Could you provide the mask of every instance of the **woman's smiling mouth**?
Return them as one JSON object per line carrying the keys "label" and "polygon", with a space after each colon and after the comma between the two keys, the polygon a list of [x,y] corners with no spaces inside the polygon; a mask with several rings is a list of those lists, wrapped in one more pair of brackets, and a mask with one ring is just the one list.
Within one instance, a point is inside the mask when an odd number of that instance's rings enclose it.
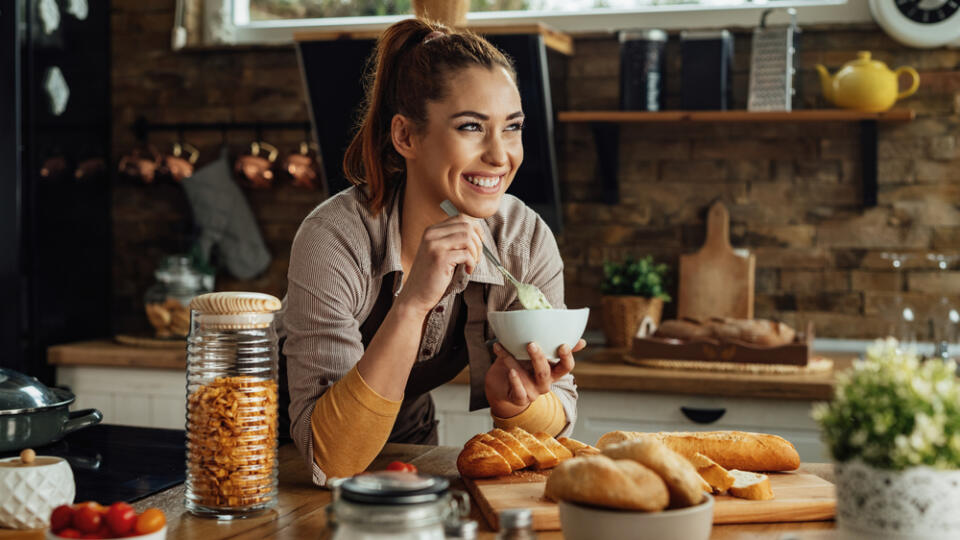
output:
{"label": "woman's smiling mouth", "polygon": [[495,176],[465,174],[460,175],[469,185],[475,191],[486,194],[495,193],[499,192],[501,184],[503,180],[503,175]]}

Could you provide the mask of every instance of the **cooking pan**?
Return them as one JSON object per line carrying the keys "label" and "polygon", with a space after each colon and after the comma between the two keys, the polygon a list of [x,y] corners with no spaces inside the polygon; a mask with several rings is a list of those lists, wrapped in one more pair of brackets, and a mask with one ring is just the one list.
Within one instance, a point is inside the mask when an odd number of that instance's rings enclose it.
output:
{"label": "cooking pan", "polygon": [[67,407],[75,401],[75,396],[67,390],[48,387],[36,379],[13,370],[0,368],[0,453],[20,450],[24,448],[35,448],[55,442],[73,431],[99,423],[103,417],[101,411],[94,409],[87,409],[70,412]]}

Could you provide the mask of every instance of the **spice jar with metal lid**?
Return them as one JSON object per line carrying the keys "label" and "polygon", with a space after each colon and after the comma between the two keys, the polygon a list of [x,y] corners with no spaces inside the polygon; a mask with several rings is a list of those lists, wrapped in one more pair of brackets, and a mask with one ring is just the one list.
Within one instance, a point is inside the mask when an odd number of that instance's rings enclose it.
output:
{"label": "spice jar with metal lid", "polygon": [[469,514],[469,499],[464,492],[449,490],[449,481],[441,477],[408,472],[382,471],[352,477],[337,484],[331,511],[336,527],[332,540],[441,540],[445,538],[444,523],[451,519],[459,519]]}
{"label": "spice jar with metal lid", "polygon": [[276,506],[278,464],[277,459],[278,412],[277,407],[277,339],[273,324],[274,313],[282,306],[277,298],[266,294],[243,292],[217,292],[195,297],[191,302],[191,328],[187,346],[187,469],[185,506],[194,515],[231,519],[253,515]]}

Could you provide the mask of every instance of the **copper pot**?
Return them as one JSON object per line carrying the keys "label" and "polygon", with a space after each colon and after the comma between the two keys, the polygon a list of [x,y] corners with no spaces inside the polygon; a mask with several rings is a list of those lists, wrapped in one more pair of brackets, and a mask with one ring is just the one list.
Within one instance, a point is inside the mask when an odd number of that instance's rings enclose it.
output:
{"label": "copper pot", "polygon": [[319,176],[318,169],[318,164],[319,160],[316,153],[317,144],[304,142],[300,143],[298,152],[289,154],[284,160],[283,167],[283,172],[291,179],[294,186],[310,189],[317,189]]}
{"label": "copper pot", "polygon": [[143,183],[151,183],[155,180],[157,169],[161,166],[162,158],[155,148],[148,146],[149,147],[136,148],[126,155],[121,158],[118,166],[120,175]]}
{"label": "copper pot", "polygon": [[168,177],[177,182],[181,181],[192,176],[199,154],[197,148],[185,142],[174,142],[171,154],[164,156],[163,161],[158,173]]}
{"label": "copper pot", "polygon": [[275,178],[272,168],[278,156],[278,150],[273,145],[260,141],[251,142],[249,153],[241,155],[236,159],[234,170],[239,180],[253,188],[263,189],[271,186]]}

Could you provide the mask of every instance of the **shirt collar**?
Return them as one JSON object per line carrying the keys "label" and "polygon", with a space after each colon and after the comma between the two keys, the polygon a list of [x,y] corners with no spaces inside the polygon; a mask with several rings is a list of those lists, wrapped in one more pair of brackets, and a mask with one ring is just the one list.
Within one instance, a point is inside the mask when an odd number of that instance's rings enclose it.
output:
{"label": "shirt collar", "polygon": [[[376,275],[381,278],[390,272],[399,272],[402,277],[400,220],[401,202],[403,188],[394,190],[391,202],[388,205],[389,209],[384,225],[386,229],[383,256]],[[485,256],[481,256],[480,260],[472,275],[467,275],[462,264],[458,269],[454,277],[452,285],[459,282],[465,287],[467,281],[500,285],[504,285],[504,277]],[[480,220],[484,244],[495,253],[499,252],[493,238],[492,232],[486,220]],[[461,287],[453,287],[461,290]]]}

